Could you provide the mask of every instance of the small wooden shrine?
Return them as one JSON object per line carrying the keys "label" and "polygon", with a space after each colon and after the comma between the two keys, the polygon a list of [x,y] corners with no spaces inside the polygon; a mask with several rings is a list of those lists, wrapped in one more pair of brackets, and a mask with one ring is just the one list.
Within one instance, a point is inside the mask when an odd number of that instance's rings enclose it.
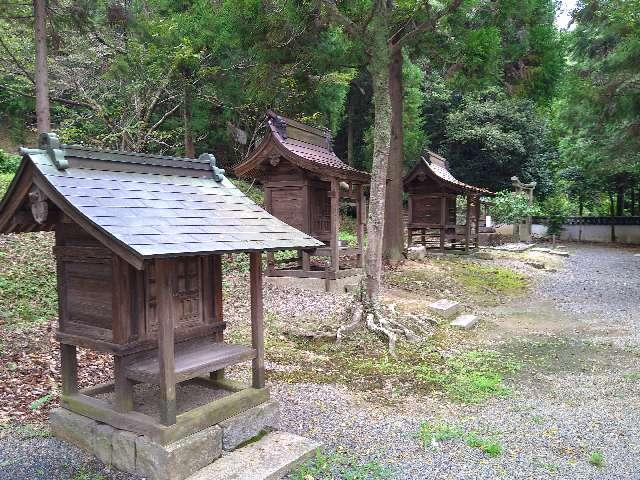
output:
{"label": "small wooden shrine", "polygon": [[[448,249],[468,251],[478,248],[481,211],[481,196],[491,196],[495,194],[485,189],[466,184],[458,180],[450,173],[446,159],[428,150],[403,179],[404,190],[408,195],[408,219],[407,223],[408,245],[422,245],[429,248],[437,248],[444,252]],[[457,199],[458,195],[466,198],[465,224],[457,224],[458,212]]]}
{"label": "small wooden shrine", "polygon": [[[267,115],[267,131],[261,142],[235,170],[236,176],[255,178],[263,184],[265,192],[265,208],[273,215],[291,226],[324,242],[324,247],[313,249],[299,249],[297,257],[278,262],[269,254],[267,275],[274,277],[316,278],[326,280],[328,291],[330,282],[361,274],[364,262],[363,253],[364,225],[366,221],[365,187],[369,184],[369,174],[355,169],[342,162],[333,152],[331,136],[328,131],[306,125],[269,111]],[[338,236],[340,221],[340,199],[348,200],[355,206],[357,243],[355,247],[342,246]],[[323,266],[312,263],[311,256],[323,257],[329,260]],[[348,264],[346,257],[355,258],[355,262]]]}
{"label": "small wooden shrine", "polygon": [[[215,165],[215,158],[207,153],[195,159],[96,150],[78,146],[61,146],[53,134],[42,134],[39,149],[22,149],[23,161],[0,206],[0,233],[12,233],[55,230],[54,252],[57,262],[59,321],[57,337],[61,345],[62,394],[61,405],[74,413],[147,437],[161,445],[177,441],[268,400],[269,395],[265,385],[262,291],[262,252],[290,248],[315,248],[322,243],[278,220],[251,201],[233,185]],[[252,344],[248,346],[224,342],[221,254],[240,251],[250,255],[250,293]],[[83,390],[78,387],[76,348],[81,347],[112,354],[114,365],[114,383]],[[183,383],[197,381],[223,391],[215,400],[198,405],[197,399],[177,396]],[[252,361],[252,381],[249,387],[224,380],[224,368],[248,360]],[[139,386],[155,392],[156,406],[143,411],[134,396]]]}

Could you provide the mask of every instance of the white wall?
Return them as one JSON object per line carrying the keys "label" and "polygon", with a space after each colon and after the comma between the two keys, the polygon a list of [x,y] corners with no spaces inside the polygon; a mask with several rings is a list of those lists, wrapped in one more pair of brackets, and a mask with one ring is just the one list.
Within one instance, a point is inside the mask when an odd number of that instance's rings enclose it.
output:
{"label": "white wall", "polygon": [[[611,242],[611,225],[564,225],[559,240],[572,241],[599,242],[607,243]],[[615,231],[616,242],[630,244],[640,244],[640,225],[614,225]],[[532,229],[534,236],[544,236],[547,232],[547,226],[540,224],[533,224]]]}

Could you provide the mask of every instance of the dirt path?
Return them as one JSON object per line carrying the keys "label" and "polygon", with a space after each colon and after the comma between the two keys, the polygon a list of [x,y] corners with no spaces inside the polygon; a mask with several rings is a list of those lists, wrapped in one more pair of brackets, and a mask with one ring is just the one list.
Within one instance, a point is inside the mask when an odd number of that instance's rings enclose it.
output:
{"label": "dirt path", "polygon": [[[343,387],[310,385],[280,386],[275,391],[285,413],[283,428],[321,440],[334,449],[355,454],[362,464],[374,460],[391,469],[391,479],[472,479],[513,478],[619,479],[640,478],[640,407],[637,401],[640,390],[640,349],[638,344],[637,327],[640,320],[640,257],[633,257],[639,251],[588,246],[573,246],[570,257],[559,270],[542,278],[525,298],[494,309],[495,318],[470,335],[469,343],[479,348],[491,348],[514,357],[522,364],[522,370],[507,381],[513,392],[509,397],[494,398],[481,405],[459,405],[438,394],[408,398],[393,407],[381,405]],[[434,447],[423,448],[416,434],[424,420],[433,424],[446,423],[465,432]],[[464,439],[473,431],[502,445],[502,453],[493,459],[477,448],[469,447]],[[588,461],[598,462],[598,453],[602,454],[603,466],[595,466]]]}

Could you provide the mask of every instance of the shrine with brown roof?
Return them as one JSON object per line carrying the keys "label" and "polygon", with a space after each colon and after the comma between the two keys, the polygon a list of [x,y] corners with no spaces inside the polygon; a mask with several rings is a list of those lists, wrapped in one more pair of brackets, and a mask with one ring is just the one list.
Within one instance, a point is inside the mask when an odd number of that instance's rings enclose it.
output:
{"label": "shrine with brown roof", "polygon": [[[434,152],[426,151],[409,173],[403,178],[403,188],[408,195],[407,246],[420,245],[430,248],[438,248],[442,251],[449,249],[469,251],[478,249],[479,244],[479,234],[482,222],[481,211],[481,197],[495,195],[490,190],[467,184],[455,178],[450,172],[447,160]],[[457,196],[465,196],[465,223],[458,222]]]}
{"label": "shrine with brown roof", "polygon": [[[274,216],[291,226],[323,242],[325,246],[314,249],[299,249],[296,257],[277,261],[273,255],[268,255],[267,277],[292,277],[322,280],[322,287],[329,290],[340,289],[348,277],[356,277],[362,273],[365,214],[365,189],[369,183],[369,174],[345,164],[333,151],[331,135],[328,130],[313,127],[268,111],[266,115],[267,125],[265,136],[256,148],[234,169],[237,176],[256,179],[263,185],[265,193],[265,209]],[[340,215],[339,210],[341,199],[354,204],[356,213],[356,245],[347,245],[339,240]]]}

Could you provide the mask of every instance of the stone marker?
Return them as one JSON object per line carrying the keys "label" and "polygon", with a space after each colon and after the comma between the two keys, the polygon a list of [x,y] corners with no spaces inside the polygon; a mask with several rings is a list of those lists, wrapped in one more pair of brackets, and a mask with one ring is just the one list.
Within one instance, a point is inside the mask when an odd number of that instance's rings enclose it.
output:
{"label": "stone marker", "polygon": [[257,441],[224,456],[215,462],[192,475],[186,480],[275,480],[281,478],[308,459],[315,455],[321,444],[312,440],[290,433],[277,431],[269,434]]}
{"label": "stone marker", "polygon": [[471,314],[462,314],[464,315],[459,315],[456,319],[449,323],[451,326],[459,328],[466,330],[472,329],[479,320],[478,316]]}
{"label": "stone marker", "polygon": [[442,299],[428,305],[429,309],[433,312],[443,317],[448,318],[452,318],[461,311],[462,307],[458,302],[446,299]]}
{"label": "stone marker", "polygon": [[407,251],[407,255],[408,259],[413,260],[421,260],[425,258],[426,254],[426,247],[424,246],[411,246],[413,247],[409,247]]}

